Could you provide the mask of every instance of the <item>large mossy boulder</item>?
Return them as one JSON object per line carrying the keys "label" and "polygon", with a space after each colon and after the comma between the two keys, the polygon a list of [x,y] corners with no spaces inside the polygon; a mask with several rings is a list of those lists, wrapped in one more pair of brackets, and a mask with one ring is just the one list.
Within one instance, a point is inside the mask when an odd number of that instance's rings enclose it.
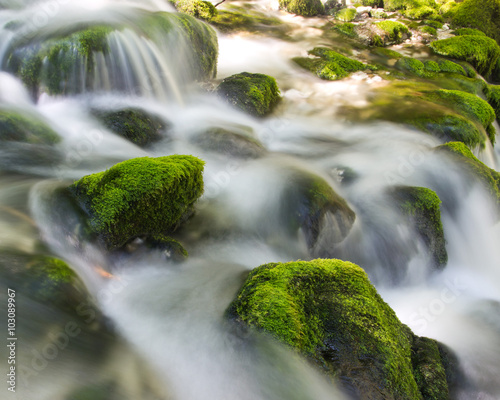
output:
{"label": "large mossy boulder", "polygon": [[331,49],[323,47],[317,47],[307,52],[311,57],[299,57],[293,58],[294,62],[301,67],[308,70],[322,79],[327,80],[338,80],[347,77],[353,72],[364,70],[368,67],[361,62],[347,57]]}
{"label": "large mossy boulder", "polygon": [[244,72],[227,77],[223,80],[217,88],[217,92],[219,96],[230,104],[243,111],[257,117],[262,117],[270,113],[280,100],[280,92],[276,81],[273,77],[263,74]]}
{"label": "large mossy boulder", "polygon": [[430,46],[435,53],[444,56],[449,57],[468,62],[476,69],[478,73],[486,77],[490,75],[494,68],[500,56],[500,48],[495,40],[487,37],[474,35],[466,35],[453,37],[432,42]]}
{"label": "large mossy boulder", "polygon": [[[409,328],[401,323],[392,309],[385,303],[360,267],[352,263],[333,259],[318,259],[309,262],[303,261],[265,264],[251,271],[241,289],[227,311],[227,316],[237,323],[265,332],[301,353],[337,379],[355,398],[384,399],[448,399],[448,388],[441,354],[432,343],[429,347],[433,351],[425,351]],[[424,397],[424,391],[435,393],[432,397]]]}
{"label": "large mossy boulder", "polygon": [[280,8],[286,10],[287,12],[307,17],[310,17],[323,14],[325,13],[325,9],[322,2],[319,0],[279,0]]}
{"label": "large mossy boulder", "polygon": [[93,113],[104,126],[113,132],[139,146],[146,146],[163,138],[162,134],[168,125],[159,118],[142,110],[133,108],[115,111],[102,111],[94,110]]}
{"label": "large mossy boulder", "polygon": [[443,268],[448,261],[448,257],[445,245],[446,245],[441,217],[440,208],[441,201],[435,192],[427,188],[421,187],[398,186],[391,190],[391,197],[395,200],[397,205],[403,214],[409,221],[427,249],[430,259],[431,266],[435,268]]}
{"label": "large mossy boulder", "polygon": [[456,161],[458,166],[463,169],[472,176],[474,181],[482,184],[486,191],[490,193],[493,202],[500,206],[500,173],[490,168],[476,158],[470,150],[463,143],[457,142],[451,142],[437,147],[438,151],[448,154]]}
{"label": "large mossy boulder", "polygon": [[500,42],[500,0],[465,0],[462,2],[456,2],[459,4],[452,10],[452,23],[457,26],[477,29],[483,32],[488,36]]}
{"label": "large mossy boulder", "polygon": [[[121,41],[119,33],[125,28],[120,23],[110,23],[105,25],[77,24],[70,30],[47,31],[42,35],[34,35],[30,41],[24,37],[18,42],[14,42],[5,57],[7,70],[20,77],[35,98],[43,91],[51,94],[68,94],[102,89],[102,81],[107,81],[112,90],[130,90],[130,84],[138,90],[145,81],[143,76],[139,79],[133,74],[144,74],[145,70],[132,71],[132,75],[122,76],[123,70],[131,66],[115,66],[130,54],[123,54],[123,48],[112,44]],[[183,64],[184,70],[190,72],[190,78],[201,81],[213,78],[216,73],[218,50],[217,36],[213,28],[189,15],[161,12],[155,13],[142,13],[127,27],[136,33],[139,41],[142,36],[156,43],[160,52],[171,50],[164,47],[166,42],[165,37],[170,37],[172,43],[178,44],[185,43],[189,50],[179,48],[175,58],[171,60],[172,65],[178,62]],[[155,72],[148,70],[150,80],[157,83],[165,77],[158,77],[163,73],[159,67]],[[142,90],[155,90],[148,86]],[[130,76],[134,77],[135,81],[131,81]],[[101,76],[105,69],[105,77]]]}
{"label": "large mossy boulder", "polygon": [[0,142],[18,142],[31,144],[48,145],[52,145],[60,142],[60,138],[58,134],[51,129],[48,125],[41,120],[24,112],[22,113],[18,111],[5,109],[0,109]]}
{"label": "large mossy boulder", "polygon": [[118,248],[137,237],[151,236],[165,234],[174,230],[192,214],[195,202],[203,192],[203,170],[204,162],[194,156],[180,155],[154,158],[147,157],[137,158],[122,162],[105,171],[85,176],[70,186],[69,190],[89,217],[90,227],[104,246],[110,250]]}

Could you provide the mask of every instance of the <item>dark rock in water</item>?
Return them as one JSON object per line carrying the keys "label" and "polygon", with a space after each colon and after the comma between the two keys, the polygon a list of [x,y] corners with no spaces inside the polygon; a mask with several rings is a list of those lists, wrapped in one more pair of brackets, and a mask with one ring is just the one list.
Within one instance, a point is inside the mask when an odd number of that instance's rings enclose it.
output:
{"label": "dark rock in water", "polygon": [[51,145],[60,142],[60,138],[56,132],[55,132],[41,120],[34,117],[30,116],[24,112],[22,114],[13,110],[8,110],[4,109],[0,111],[0,142],[18,142],[41,145]]}
{"label": "dark rock in water", "polygon": [[280,8],[286,10],[287,12],[303,16],[308,17],[324,14],[325,12],[325,8],[323,4],[320,0],[280,0],[279,2]]}
{"label": "dark rock in water", "polygon": [[321,256],[330,252],[336,244],[342,241],[348,234],[355,220],[355,214],[344,199],[335,192],[332,188],[323,178],[311,174],[297,173],[291,175],[289,184],[282,195],[281,208],[281,214],[284,221],[288,221],[289,226],[292,231],[300,229],[305,235],[307,246],[313,254]]}
{"label": "dark rock in water", "polygon": [[93,113],[108,129],[121,136],[129,140],[139,146],[146,146],[163,138],[162,133],[168,128],[168,124],[159,118],[139,109],[125,109],[116,111],[100,111],[94,110]]}
{"label": "dark rock in water", "polygon": [[431,265],[436,268],[443,268],[448,261],[448,257],[445,245],[446,243],[444,236],[443,226],[441,221],[440,206],[441,201],[435,192],[427,188],[419,187],[399,186],[391,190],[391,195],[403,213],[407,217],[426,247],[431,259]]}
{"label": "dark rock in water", "polygon": [[133,159],[116,164],[108,170],[83,177],[68,188],[70,192],[88,215],[91,230],[98,236],[101,243],[109,250],[117,249],[136,237],[163,235],[174,230],[193,213],[195,201],[203,194],[203,170],[204,162],[193,156],[174,155],[165,157],[152,158],[146,157]]}
{"label": "dark rock in water", "polygon": [[238,133],[224,128],[211,128],[194,139],[195,143],[204,149],[236,157],[245,159],[262,157],[266,153],[266,149],[264,147],[259,141],[249,134]]}
{"label": "dark rock in water", "polygon": [[280,92],[275,79],[267,75],[244,72],[236,74],[224,79],[217,88],[218,95],[234,106],[256,117],[262,117],[270,113],[277,104],[280,99]]}
{"label": "dark rock in water", "polygon": [[449,392],[447,377],[448,359],[442,358],[438,343],[430,339],[416,337],[407,326],[401,323],[392,309],[385,303],[360,267],[349,262],[331,259],[320,259],[307,262],[303,261],[265,264],[251,271],[241,289],[227,310],[226,316],[237,324],[250,327],[268,334],[298,351],[336,379],[357,399],[446,399]]}
{"label": "dark rock in water", "polygon": [[165,255],[167,259],[172,260],[178,262],[184,261],[188,256],[187,250],[183,247],[181,243],[174,239],[170,237],[163,235],[152,235],[146,239],[146,245],[151,248],[161,250]]}

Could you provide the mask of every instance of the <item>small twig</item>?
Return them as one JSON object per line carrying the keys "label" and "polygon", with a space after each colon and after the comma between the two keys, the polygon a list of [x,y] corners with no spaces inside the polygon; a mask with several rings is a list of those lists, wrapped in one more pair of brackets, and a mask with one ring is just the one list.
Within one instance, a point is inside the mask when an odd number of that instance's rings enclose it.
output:
{"label": "small twig", "polygon": [[227,0],[221,0],[221,1],[215,4],[214,7],[216,7],[221,4],[225,2]]}

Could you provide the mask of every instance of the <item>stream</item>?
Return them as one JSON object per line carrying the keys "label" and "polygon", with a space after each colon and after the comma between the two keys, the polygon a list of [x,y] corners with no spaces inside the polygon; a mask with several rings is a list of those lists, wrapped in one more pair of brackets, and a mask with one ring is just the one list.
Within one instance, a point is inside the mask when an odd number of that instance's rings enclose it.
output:
{"label": "stream", "polygon": [[[137,13],[174,10],[164,1],[3,0],[0,12],[0,61],[0,106],[40,118],[63,139],[46,153],[43,146],[28,143],[0,147],[0,250],[25,254],[47,253],[67,262],[84,283],[89,296],[74,315],[35,301],[17,289],[17,391],[9,394],[2,386],[0,398],[21,400],[126,399],[224,400],[349,399],[337,387],[291,350],[258,333],[238,332],[222,317],[250,270],[264,263],[337,257],[360,265],[397,316],[417,334],[439,340],[456,352],[471,388],[460,393],[460,399],[500,399],[500,225],[485,190],[469,181],[444,154],[432,150],[442,142],[434,137],[399,125],[384,122],[352,123],[342,117],[341,106],[366,106],[369,91],[385,83],[376,75],[358,72],[336,83],[321,80],[290,62],[316,45],[336,45],[321,36],[321,19],[296,17],[276,10],[276,4],[262,0],[248,3],[231,2],[281,19],[290,28],[287,40],[271,33],[218,33],[219,51],[217,80],[244,71],[275,76],[283,99],[271,116],[259,120],[230,107],[205,86],[192,83],[189,70],[190,48],[176,31],[156,42],[137,33]],[[79,240],[75,232],[79,216],[56,193],[82,176],[109,168],[120,161],[143,156],[159,157],[174,154],[191,154],[205,160],[205,193],[196,205],[196,214],[176,235],[190,253],[185,262],[175,263],[156,250],[141,249],[129,256],[110,255],[92,243]],[[10,48],[23,45],[22,33],[36,37],[94,20],[126,27],[108,36],[111,57],[95,58],[96,72],[90,87],[78,73],[66,93],[57,95],[42,94],[36,99],[6,67]],[[291,231],[283,209],[298,177],[312,174],[323,178],[353,209],[357,218],[348,236],[340,242],[335,238],[335,220],[328,218],[311,250],[304,233]],[[441,212],[449,260],[443,271],[431,268],[423,245],[387,198],[387,189],[395,185],[422,186],[434,190],[442,200]],[[168,133],[156,144],[143,149],[106,129],[94,116],[91,110],[141,108],[169,123]],[[197,139],[208,128],[228,129],[261,144],[257,156],[246,157],[213,150],[211,144]],[[499,151],[488,148],[476,155],[487,165],[498,170],[500,163]],[[1,279],[2,333],[6,314],[7,292],[13,282]],[[6,347],[1,346],[1,371],[6,371]],[[254,147],[239,149],[246,155]]]}

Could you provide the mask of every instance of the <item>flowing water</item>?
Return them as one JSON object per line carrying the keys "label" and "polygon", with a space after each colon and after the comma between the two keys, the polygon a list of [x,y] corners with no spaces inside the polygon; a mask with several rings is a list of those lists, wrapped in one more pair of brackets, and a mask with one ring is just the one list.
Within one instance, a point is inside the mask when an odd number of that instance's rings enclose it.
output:
{"label": "flowing water", "polygon": [[[333,256],[362,265],[384,298],[416,334],[441,340],[456,352],[465,371],[467,383],[459,398],[500,399],[500,227],[486,193],[459,172],[452,160],[431,150],[441,142],[431,136],[388,123],[356,124],[344,122],[338,108],[343,105],[363,106],[369,90],[383,84],[379,78],[361,73],[339,82],[323,82],[292,65],[290,59],[321,43],[320,20],[279,14],[272,3],[254,2],[253,7],[283,19],[291,28],[292,40],[246,34],[218,35],[220,50],[217,78],[244,71],[265,73],[276,77],[284,99],[272,117],[260,121],[234,110],[201,87],[190,84],[190,49],[177,30],[155,41],[137,33],[138,15],[153,11],[172,11],[166,2],[44,1],[2,1],[0,51],[3,68],[7,70],[9,54],[24,42],[92,20],[123,27],[108,36],[109,56],[96,55],[91,85],[84,66],[72,75],[64,96],[30,92],[9,72],[0,72],[0,107],[33,116],[47,123],[63,140],[49,149],[31,144],[0,148],[0,247],[13,254],[48,253],[67,261],[84,282],[89,294],[75,316],[34,301],[18,290],[18,389],[15,394],[2,391],[1,398],[27,399],[281,399],[343,399],[342,393],[293,353],[260,335],[237,331],[223,320],[224,312],[251,268],[270,262]],[[197,204],[197,213],[177,235],[190,253],[188,261],[178,265],[157,251],[140,249],[131,255],[109,255],[77,236],[79,216],[57,191],[83,175],[106,169],[117,162],[140,156],[162,156],[172,154],[192,154],[205,160],[205,194]],[[345,199],[356,213],[356,221],[345,241],[337,241],[335,220],[327,215],[320,235],[311,249],[303,232],[291,229],[283,209],[297,176],[320,175]],[[432,188],[439,195],[449,260],[445,270],[436,273],[429,265],[424,246],[387,197],[387,188],[400,184]],[[170,123],[163,140],[144,150],[105,129],[93,116],[92,109],[120,109],[133,107],[146,110]],[[226,128],[248,139],[244,157],[213,151],[213,145],[199,139],[208,128]],[[477,155],[494,169],[499,167],[498,153],[490,150]],[[6,304],[6,293],[12,282],[2,280],[2,311]],[[247,144],[261,142],[258,150]]]}

